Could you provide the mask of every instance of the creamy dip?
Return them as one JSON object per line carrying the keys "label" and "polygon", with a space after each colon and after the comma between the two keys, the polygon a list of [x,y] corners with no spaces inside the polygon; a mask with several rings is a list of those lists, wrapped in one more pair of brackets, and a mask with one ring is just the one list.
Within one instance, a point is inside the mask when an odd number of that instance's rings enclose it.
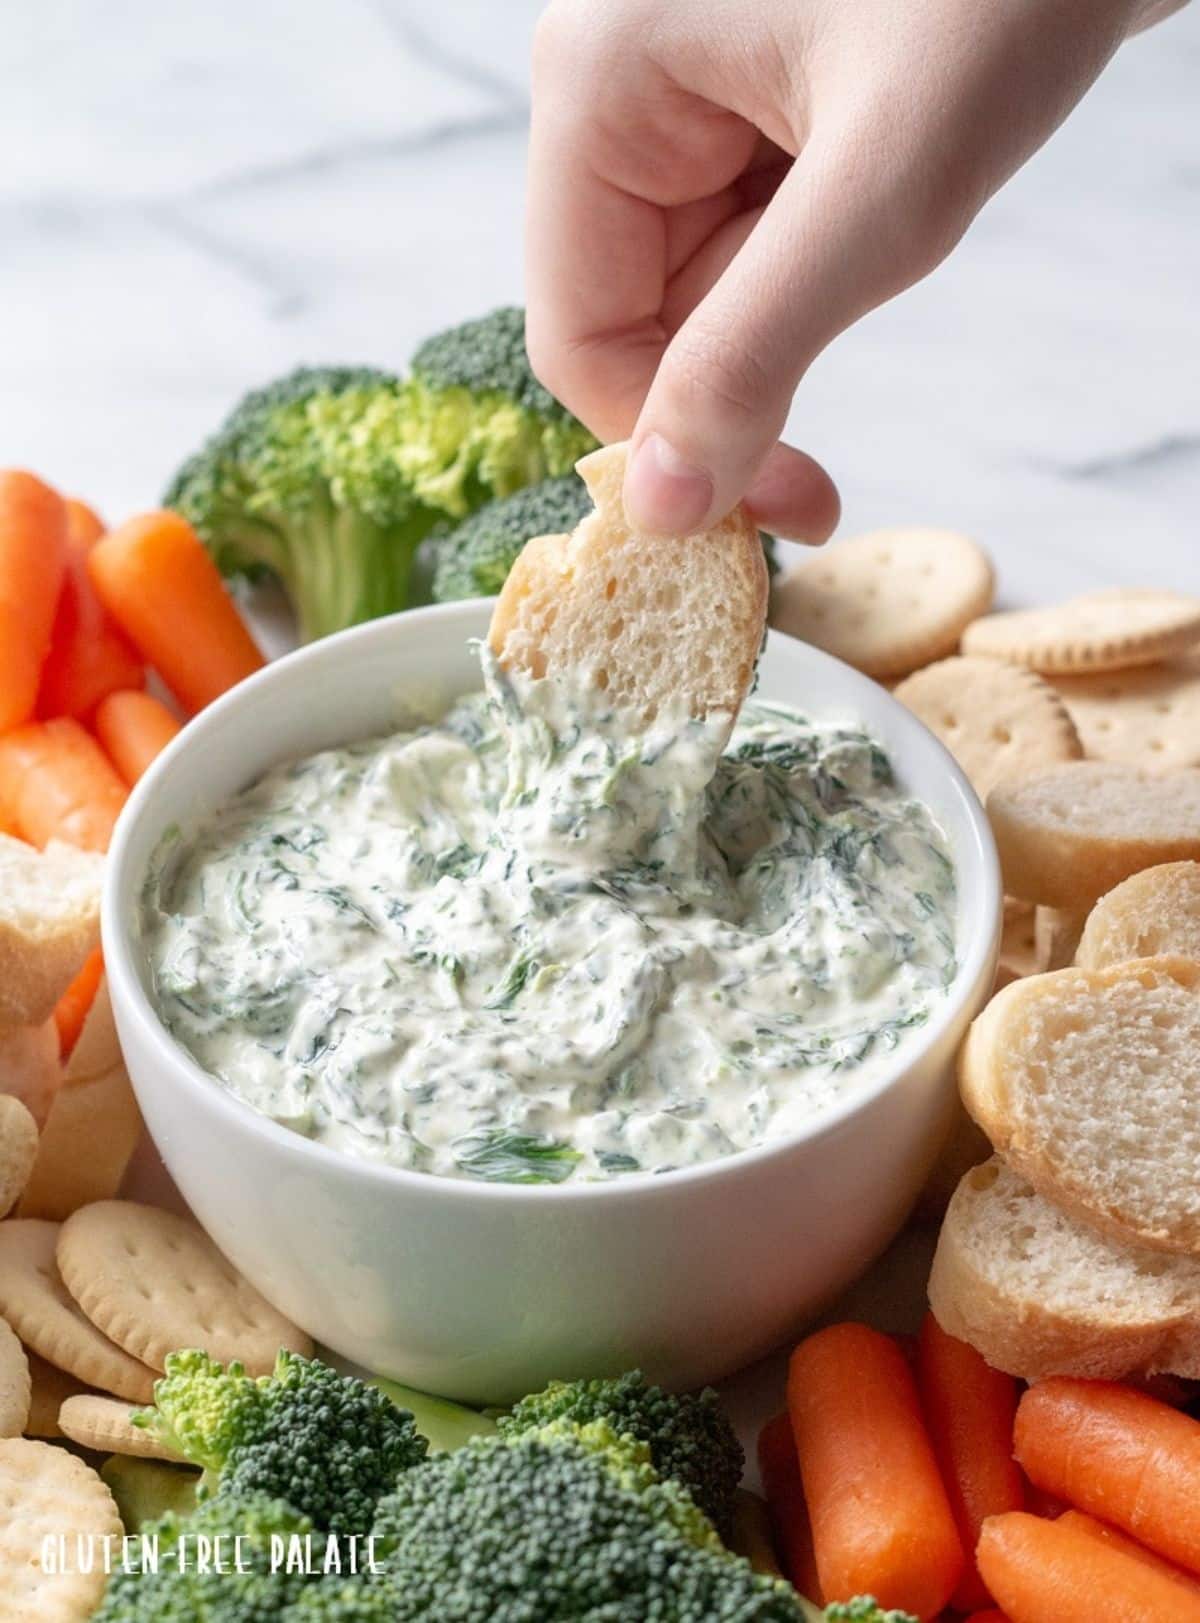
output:
{"label": "creamy dip", "polygon": [[691,1166],[791,1133],[868,1076],[932,1012],[955,974],[955,881],[945,839],[925,806],[902,791],[880,746],[856,728],[814,724],[783,705],[748,702],[727,742],[729,717],[660,716],[647,727],[580,685],[507,675],[482,648],[485,691],[460,700],[440,722],[318,754],[271,771],[188,838],[176,832],[161,845],[146,886],[142,925],[154,998],[169,1029],[205,1069],[253,1108],[315,1140],[357,1156],[436,1174],[501,1181],[562,1183]]}

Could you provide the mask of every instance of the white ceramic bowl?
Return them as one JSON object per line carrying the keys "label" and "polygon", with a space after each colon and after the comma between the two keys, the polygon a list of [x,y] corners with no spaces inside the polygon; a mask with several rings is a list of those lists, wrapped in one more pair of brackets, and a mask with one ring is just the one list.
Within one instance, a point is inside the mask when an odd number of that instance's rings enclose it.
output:
{"label": "white ceramic bowl", "polygon": [[427,1390],[469,1401],[507,1401],[553,1378],[613,1372],[636,1365],[668,1385],[693,1385],[725,1375],[776,1346],[865,1267],[901,1225],[950,1120],[954,1050],[991,985],[999,932],[1000,884],[992,838],[977,799],[942,746],[886,692],[841,663],[790,638],[771,633],[762,659],[759,691],[823,718],[860,721],[884,744],[904,784],[928,803],[949,836],[958,872],[959,974],[930,1021],[903,1042],[890,1066],[792,1138],[669,1175],[636,1174],[599,1185],[524,1187],[444,1179],[367,1163],[314,1144],[253,1112],[205,1074],[164,1029],[150,1003],[135,925],[147,862],[166,827],[191,825],[274,763],[440,713],[454,695],[478,686],[478,667],[467,641],[485,632],[490,605],[471,603],[413,611],[320,641],[272,665],[204,712],[168,749],[136,789],[117,827],[107,871],[102,934],[110,987],[129,1070],[150,1132],[186,1200],[222,1249],[269,1299],[321,1342],[358,1363]]}

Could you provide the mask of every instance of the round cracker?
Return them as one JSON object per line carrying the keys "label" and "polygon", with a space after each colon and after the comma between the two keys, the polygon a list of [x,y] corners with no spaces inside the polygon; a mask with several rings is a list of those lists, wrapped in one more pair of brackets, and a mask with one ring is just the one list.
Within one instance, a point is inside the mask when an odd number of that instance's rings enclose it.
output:
{"label": "round cracker", "polygon": [[36,1121],[25,1104],[13,1095],[0,1092],[0,1217],[7,1215],[19,1198],[26,1186],[36,1160],[38,1147],[38,1129]]}
{"label": "round cracker", "polygon": [[0,1318],[0,1437],[19,1437],[27,1427],[31,1398],[31,1372],[25,1351],[18,1337],[6,1321]]}
{"label": "round cracker", "polygon": [[24,1429],[24,1435],[45,1439],[57,1439],[63,1436],[57,1422],[62,1405],[68,1398],[86,1393],[91,1393],[92,1389],[67,1372],[59,1369],[29,1349],[25,1349],[31,1378],[31,1392],[28,1417]]}
{"label": "round cracker", "polygon": [[1000,659],[1028,667],[1046,676],[1082,671],[1114,671],[1152,663],[1182,653],[1200,641],[1200,599],[1166,591],[1117,589],[1086,594],[1058,605],[989,615],[968,626],[962,636],[963,653]]}
{"label": "round cracker", "polygon": [[[112,1494],[96,1472],[76,1456],[61,1447],[20,1438],[0,1440],[0,1596],[4,1597],[0,1616],[28,1623],[84,1623],[99,1604],[106,1586],[105,1547],[117,1556],[116,1546],[105,1542],[121,1540],[123,1529]],[[45,1570],[42,1551],[48,1546],[58,1552],[58,1539],[67,1539],[62,1551],[64,1571]],[[90,1564],[92,1571],[78,1570]]]}
{"label": "round cracker", "polygon": [[1046,766],[1083,757],[1083,746],[1063,702],[1053,688],[1034,673],[997,660],[959,656],[940,661],[912,674],[894,689],[894,696],[922,720],[952,753],[982,799],[1003,779],[1021,777]]}
{"label": "round cracker", "polygon": [[237,1272],[198,1225],[163,1209],[116,1199],[82,1207],[61,1226],[56,1255],[64,1282],[91,1321],[134,1357],[162,1371],[168,1353],[185,1348],[201,1348],[223,1364],[237,1358],[255,1375],[269,1373],[281,1348],[310,1354],[312,1341],[273,1307]]}
{"label": "round cracker", "polygon": [[784,632],[797,636],[879,679],[903,677],[922,666],[955,652],[965,626],[987,611],[994,592],[994,573],[988,556],[974,540],[955,531],[913,528],[877,531],[847,539],[798,562],[776,582],[772,596],[771,623]]}
{"label": "round cracker", "polygon": [[1089,757],[1130,764],[1154,771],[1166,771],[1200,766],[1200,654],[1173,661],[1122,671],[1057,678],[1055,684],[1073,720]]}
{"label": "round cracker", "polygon": [[113,1398],[92,1394],[69,1396],[61,1405],[58,1422],[62,1435],[83,1446],[98,1451],[176,1462],[182,1461],[184,1457],[160,1442],[150,1430],[133,1424],[131,1417],[136,1407]]}
{"label": "round cracker", "polygon": [[140,1403],[152,1400],[155,1372],[109,1341],[84,1314],[63,1283],[54,1258],[60,1225],[34,1219],[10,1219],[0,1224],[0,1311],[24,1343],[48,1361],[87,1384]]}

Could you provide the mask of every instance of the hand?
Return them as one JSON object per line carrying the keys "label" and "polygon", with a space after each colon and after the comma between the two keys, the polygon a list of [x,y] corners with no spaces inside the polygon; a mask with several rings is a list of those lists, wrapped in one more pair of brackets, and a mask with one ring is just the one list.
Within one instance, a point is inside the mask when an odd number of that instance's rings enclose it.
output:
{"label": "hand", "polygon": [[540,22],[535,43],[527,257],[529,350],[543,381],[603,439],[634,438],[624,497],[632,518],[651,531],[695,531],[745,498],[763,527],[802,539],[824,540],[837,523],[839,498],[826,472],[801,452],[777,443],[798,383],[820,350],[857,318],[930,272],[948,253],[984,202],[1054,130],[1124,38],[1159,8],[1139,0],[554,0]]}

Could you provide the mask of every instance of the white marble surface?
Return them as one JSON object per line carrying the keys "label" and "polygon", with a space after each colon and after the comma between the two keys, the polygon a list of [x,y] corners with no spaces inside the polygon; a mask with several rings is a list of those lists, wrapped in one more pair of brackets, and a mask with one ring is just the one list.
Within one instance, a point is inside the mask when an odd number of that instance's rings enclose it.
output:
{"label": "white marble surface", "polygon": [[[428,330],[519,295],[528,36],[538,0],[158,0],[10,0],[0,61],[0,462],[28,464],[117,517],[155,501],[168,474],[242,389],[302,360],[400,363]],[[922,520],[970,528],[996,551],[1006,598],[1025,601],[1104,582],[1200,583],[1200,6],[1128,45],[1068,125],[987,210],[956,254],[934,277],[845,336],[818,363],[795,401],[792,434],[833,470],[845,495],[845,528]]]}

